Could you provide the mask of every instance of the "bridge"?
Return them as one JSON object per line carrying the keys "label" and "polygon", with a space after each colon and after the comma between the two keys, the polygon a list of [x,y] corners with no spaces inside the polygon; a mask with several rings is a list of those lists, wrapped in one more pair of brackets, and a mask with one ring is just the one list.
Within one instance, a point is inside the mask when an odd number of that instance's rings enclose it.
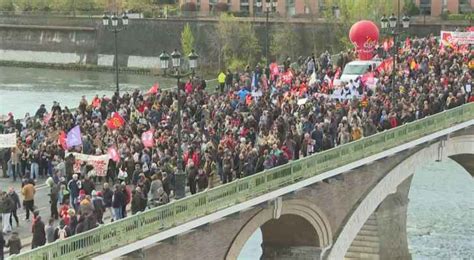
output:
{"label": "bridge", "polygon": [[262,247],[264,259],[410,259],[406,233],[406,215],[411,178],[418,166],[447,158],[452,158],[474,176],[474,103],[471,103],[313,155],[215,188],[80,234],[10,258],[13,259],[76,259],[80,258],[109,259],[120,257],[135,259],[137,252],[142,259],[236,259],[247,240],[260,227],[263,237]]}

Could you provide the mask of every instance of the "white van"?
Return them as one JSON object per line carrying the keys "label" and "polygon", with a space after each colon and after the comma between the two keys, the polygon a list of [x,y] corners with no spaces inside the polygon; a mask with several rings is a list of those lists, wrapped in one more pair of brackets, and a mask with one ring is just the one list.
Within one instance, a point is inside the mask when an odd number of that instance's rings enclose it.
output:
{"label": "white van", "polygon": [[350,80],[354,80],[360,76],[361,76],[367,72],[372,65],[372,69],[376,68],[380,65],[382,61],[380,60],[357,60],[347,63],[345,66],[341,76],[336,82],[335,80],[335,85],[339,85],[343,82],[349,82]]}

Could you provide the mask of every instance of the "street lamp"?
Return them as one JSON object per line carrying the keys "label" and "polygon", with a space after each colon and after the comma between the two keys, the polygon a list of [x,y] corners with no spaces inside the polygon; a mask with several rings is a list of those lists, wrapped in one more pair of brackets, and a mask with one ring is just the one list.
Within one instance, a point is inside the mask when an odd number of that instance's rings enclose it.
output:
{"label": "street lamp", "polygon": [[114,59],[115,63],[116,81],[116,94],[119,95],[119,75],[118,54],[118,48],[117,35],[120,31],[125,30],[128,26],[129,22],[128,17],[126,13],[122,13],[119,17],[115,13],[109,16],[106,12],[102,19],[103,26],[109,31],[114,33],[114,38],[115,54]]}
{"label": "street lamp", "polygon": [[267,68],[269,64],[269,15],[273,10],[274,7],[276,10],[277,4],[277,0],[266,0],[265,7],[265,12],[266,16],[265,25],[266,32],[265,43],[265,55],[267,64]]}
{"label": "street lamp", "polygon": [[404,15],[402,19],[402,22],[403,28],[409,28],[410,22],[410,18],[406,15]]}
{"label": "street lamp", "polygon": [[384,30],[388,28],[388,24],[389,20],[388,19],[385,15],[386,14],[384,14],[381,19],[381,29]]}
{"label": "street lamp", "polygon": [[[399,20],[400,22],[400,0],[398,0],[398,18],[396,17],[394,13],[387,19],[384,15],[381,19],[381,28],[383,29],[387,29],[387,21],[389,26],[392,30],[392,34],[394,42],[393,51],[393,61],[392,77],[391,86],[393,91],[393,89],[395,84],[396,66],[397,58],[398,60],[399,46],[397,36],[399,35],[400,27],[398,23]],[[405,14],[401,20],[403,29],[405,29],[409,28],[410,22],[410,18],[406,15]]]}
{"label": "street lamp", "polygon": [[190,76],[194,79],[195,70],[197,67],[197,60],[199,56],[198,56],[193,49],[189,55],[188,54],[190,72],[183,73],[181,69],[181,54],[176,48],[171,54],[172,73],[166,75],[166,71],[169,67],[169,63],[170,57],[164,50],[159,56],[160,62],[160,67],[164,72],[164,77],[169,77],[177,79],[177,148],[177,172],[175,176],[175,198],[178,199],[185,197],[185,193],[186,175],[183,170],[182,139],[182,125],[181,112],[182,108],[180,80],[185,77]]}

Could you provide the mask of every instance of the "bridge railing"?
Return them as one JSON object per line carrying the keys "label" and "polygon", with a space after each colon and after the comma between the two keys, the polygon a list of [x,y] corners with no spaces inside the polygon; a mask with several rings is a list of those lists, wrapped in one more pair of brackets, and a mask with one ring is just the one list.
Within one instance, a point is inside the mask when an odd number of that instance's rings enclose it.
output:
{"label": "bridge railing", "polygon": [[433,133],[460,123],[474,119],[474,102],[392,129],[310,156],[301,159],[221,186],[173,202],[97,228],[51,244],[11,257],[11,259],[74,259],[104,253],[179,225],[189,221],[240,203],[285,186],[320,174],[336,168]]}

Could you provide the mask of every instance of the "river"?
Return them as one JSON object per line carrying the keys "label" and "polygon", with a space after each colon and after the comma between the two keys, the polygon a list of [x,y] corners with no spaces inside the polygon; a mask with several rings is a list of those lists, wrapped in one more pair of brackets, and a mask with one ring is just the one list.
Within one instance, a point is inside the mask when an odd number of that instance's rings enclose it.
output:
{"label": "river", "polygon": [[[431,163],[419,168],[414,176],[409,196],[408,221],[407,228],[410,251],[414,259],[426,260],[439,259],[474,259],[474,179],[461,167],[453,161],[449,159],[439,163]],[[0,115],[12,112],[18,117],[22,117],[26,112],[34,113],[40,104],[45,104],[49,108],[54,100],[70,107],[77,106],[81,95],[86,95],[89,99],[96,94],[103,95],[111,95],[115,89],[114,73],[105,73],[74,71],[60,71],[44,69],[32,69],[0,67]],[[129,91],[136,88],[146,90],[156,82],[165,87],[173,86],[174,80],[146,76],[128,75],[121,75],[120,79],[122,91]],[[243,260],[252,259],[259,259],[262,252],[260,245],[262,241],[261,231],[257,230],[244,247],[239,258]]]}

